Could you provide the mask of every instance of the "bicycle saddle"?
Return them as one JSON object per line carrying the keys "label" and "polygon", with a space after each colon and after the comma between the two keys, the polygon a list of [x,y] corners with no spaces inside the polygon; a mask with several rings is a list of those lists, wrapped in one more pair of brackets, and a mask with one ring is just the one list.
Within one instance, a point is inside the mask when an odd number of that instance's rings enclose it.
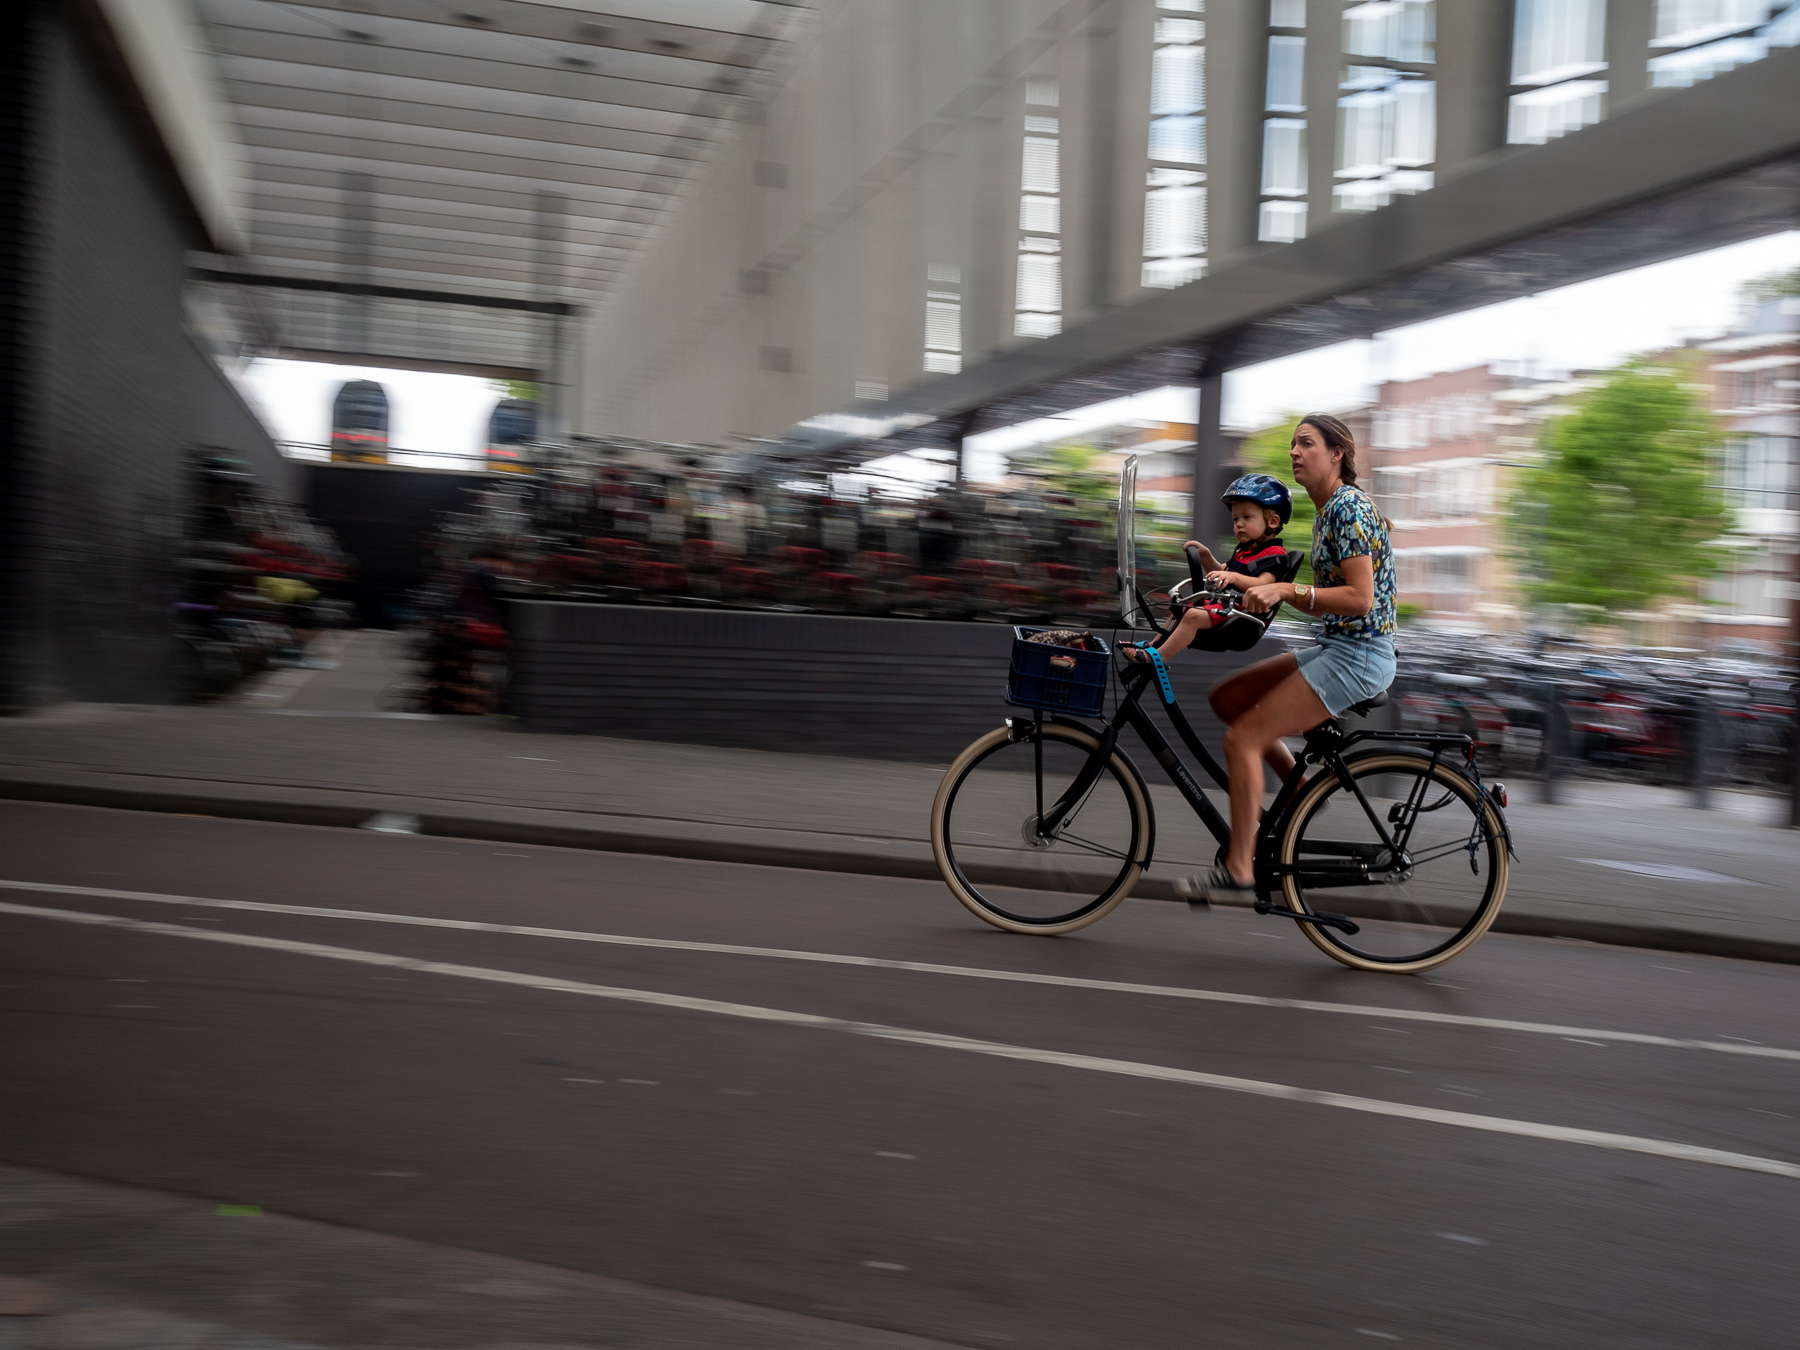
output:
{"label": "bicycle saddle", "polygon": [[1389,703],[1389,691],[1384,690],[1369,698],[1355,704],[1345,710],[1346,714],[1365,715]]}

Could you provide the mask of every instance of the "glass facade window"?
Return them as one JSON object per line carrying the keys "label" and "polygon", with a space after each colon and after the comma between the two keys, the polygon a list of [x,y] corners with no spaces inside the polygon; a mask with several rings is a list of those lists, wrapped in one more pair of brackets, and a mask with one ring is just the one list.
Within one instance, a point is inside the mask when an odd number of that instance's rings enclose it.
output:
{"label": "glass facade window", "polygon": [[1020,230],[1054,234],[1060,231],[1060,199],[1056,197],[1027,194],[1021,197]]}
{"label": "glass facade window", "polygon": [[1721,484],[1728,504],[1741,509],[1792,509],[1800,503],[1800,440],[1790,437],[1763,435],[1738,435],[1729,439],[1724,446]]}
{"label": "glass facade window", "polygon": [[[1264,104],[1265,114],[1262,152],[1261,201],[1258,218],[1258,241],[1286,244],[1305,237],[1307,212],[1304,200],[1307,190],[1307,120],[1291,115],[1307,111],[1305,88],[1306,38],[1296,35],[1272,32],[1268,38]],[[1305,28],[1306,0],[1269,0],[1268,27],[1295,29]]]}
{"label": "glass facade window", "polygon": [[[1435,82],[1383,71],[1381,84],[1370,89],[1375,77],[1366,74],[1345,83],[1364,85],[1340,98],[1334,203],[1339,210],[1372,210],[1389,203],[1394,197],[1428,190],[1434,181],[1436,111]],[[1352,66],[1352,73],[1372,69]]]}
{"label": "glass facade window", "polygon": [[1436,84],[1430,68],[1435,60],[1435,5],[1429,0],[1371,0],[1344,8],[1342,46],[1349,63],[1342,69],[1338,83],[1336,154],[1334,164],[1333,206],[1335,210],[1368,211],[1387,205],[1397,196],[1429,190],[1435,182],[1436,126]]}
{"label": "glass facade window", "polygon": [[1284,243],[1292,242],[1305,237],[1307,206],[1305,202],[1271,200],[1262,202],[1259,219],[1259,239],[1266,242]]}
{"label": "glass facade window", "polygon": [[1185,44],[1158,47],[1153,56],[1152,116],[1191,114],[1204,110],[1204,47]]}
{"label": "glass facade window", "polygon": [[1598,122],[1605,116],[1606,81],[1590,78],[1605,70],[1605,0],[1518,0],[1515,6],[1511,80],[1516,92],[1508,101],[1508,142],[1516,144],[1540,144]]}
{"label": "glass facade window", "polygon": [[1513,144],[1542,144],[1602,120],[1608,84],[1604,81],[1577,80],[1514,96],[1509,100],[1508,141]]}
{"label": "glass facade window", "polygon": [[1516,0],[1512,60],[1512,84],[1540,86],[1604,70],[1605,0]]}
{"label": "glass facade window", "polygon": [[1269,39],[1265,105],[1266,110],[1273,112],[1305,112],[1303,79],[1305,39],[1301,37],[1273,36]]}
{"label": "glass facade window", "polygon": [[1687,87],[1764,58],[1772,48],[1800,45],[1800,4],[1790,0],[1658,0],[1655,29],[1648,66],[1651,84],[1656,87]]}
{"label": "glass facade window", "polygon": [[1435,61],[1435,14],[1433,0],[1372,0],[1348,8],[1343,15],[1343,50],[1346,55],[1376,58],[1409,63],[1431,63]]}
{"label": "glass facade window", "polygon": [[1015,283],[1014,336],[1039,338],[1056,335],[1062,328],[1062,268],[1060,230],[1060,119],[1048,112],[1059,105],[1059,87],[1054,79],[1034,77],[1026,81],[1027,110],[1023,120],[1024,134],[1021,159],[1021,189]]}
{"label": "glass facade window", "polygon": [[1307,167],[1305,135],[1307,124],[1304,120],[1288,118],[1265,119],[1262,171],[1262,194],[1268,197],[1292,198],[1305,197],[1307,190]]}
{"label": "glass facade window", "polygon": [[1205,22],[1180,15],[1202,12],[1202,3],[1174,4],[1159,1],[1160,14],[1155,25],[1147,154],[1150,165],[1146,177],[1141,282],[1146,287],[1168,288],[1183,285],[1204,275],[1207,233],[1206,146]]}
{"label": "glass facade window", "polygon": [[923,368],[926,373],[959,373],[962,366],[961,268],[957,265],[940,263],[927,266],[927,280]]}

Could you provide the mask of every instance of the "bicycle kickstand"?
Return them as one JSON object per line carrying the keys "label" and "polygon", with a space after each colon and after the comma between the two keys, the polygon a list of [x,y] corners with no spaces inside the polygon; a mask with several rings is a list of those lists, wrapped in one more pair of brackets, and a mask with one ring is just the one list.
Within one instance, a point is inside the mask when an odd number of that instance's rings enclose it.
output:
{"label": "bicycle kickstand", "polygon": [[1354,935],[1360,931],[1360,926],[1346,916],[1331,912],[1306,913],[1278,906],[1266,899],[1258,899],[1252,908],[1260,915],[1271,915],[1288,918],[1301,923],[1309,923],[1341,931],[1347,935]]}

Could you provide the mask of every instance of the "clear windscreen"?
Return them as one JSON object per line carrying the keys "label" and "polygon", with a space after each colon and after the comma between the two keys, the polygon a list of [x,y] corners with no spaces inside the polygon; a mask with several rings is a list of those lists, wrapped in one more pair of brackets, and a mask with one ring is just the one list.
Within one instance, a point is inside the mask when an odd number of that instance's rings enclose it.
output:
{"label": "clear windscreen", "polygon": [[1120,611],[1128,625],[1135,625],[1137,618],[1135,611],[1137,607],[1135,573],[1137,553],[1136,538],[1136,508],[1138,456],[1130,456],[1125,461],[1120,478],[1117,529],[1117,571]]}

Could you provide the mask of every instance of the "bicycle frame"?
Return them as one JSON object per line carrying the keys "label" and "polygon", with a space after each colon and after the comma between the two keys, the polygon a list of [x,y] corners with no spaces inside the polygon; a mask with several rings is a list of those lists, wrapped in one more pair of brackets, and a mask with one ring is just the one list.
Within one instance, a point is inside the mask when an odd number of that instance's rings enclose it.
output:
{"label": "bicycle frame", "polygon": [[[1397,806],[1394,818],[1384,820],[1365,797],[1344,760],[1344,752],[1357,743],[1376,740],[1430,748],[1433,766],[1446,751],[1456,750],[1466,761],[1474,745],[1466,735],[1360,731],[1346,734],[1334,718],[1307,732],[1301,755],[1264,815],[1256,846],[1257,910],[1313,922],[1347,921],[1336,915],[1306,915],[1273,905],[1270,897],[1287,873],[1301,873],[1313,888],[1383,884],[1381,872],[1404,864],[1413,826],[1424,806],[1421,796],[1430,777],[1421,778],[1408,801]],[[1144,693],[1153,686],[1180,739],[1221,791],[1229,793],[1229,773],[1198,737],[1170,689],[1165,690],[1148,665],[1136,665],[1119,673],[1125,694],[1113,716],[1105,722],[1095,749],[1055,804],[1043,806],[1041,759],[1037,772],[1039,803],[1036,830],[1040,837],[1055,838],[1066,817],[1094,786],[1114,752],[1121,726],[1133,728],[1188,805],[1222,847],[1229,845],[1230,825],[1142,705]],[[1278,835],[1296,795],[1311,781],[1308,770],[1319,763],[1351,791],[1375,831],[1380,844],[1340,844],[1345,862],[1310,861],[1303,866],[1285,867],[1278,861]],[[1145,864],[1154,861],[1154,811]],[[1015,721],[1015,734],[1041,722],[1041,712],[1029,722]],[[1052,716],[1052,720],[1095,730],[1085,722]],[[1478,791],[1488,796],[1471,761],[1470,768]],[[1510,833],[1499,815],[1510,853]]]}

